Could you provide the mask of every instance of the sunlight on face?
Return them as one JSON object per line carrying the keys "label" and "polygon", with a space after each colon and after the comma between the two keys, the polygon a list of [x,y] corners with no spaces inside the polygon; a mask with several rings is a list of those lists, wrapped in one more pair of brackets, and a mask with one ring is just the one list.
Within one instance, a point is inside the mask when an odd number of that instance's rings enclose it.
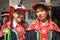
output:
{"label": "sunlight on face", "polygon": [[24,12],[15,12],[13,15],[15,19],[17,22],[21,22],[24,18]]}

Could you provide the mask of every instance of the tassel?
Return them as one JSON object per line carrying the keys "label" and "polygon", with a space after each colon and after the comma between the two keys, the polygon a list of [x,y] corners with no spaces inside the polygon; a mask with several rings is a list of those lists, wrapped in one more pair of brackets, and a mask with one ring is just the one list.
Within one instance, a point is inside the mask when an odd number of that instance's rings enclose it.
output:
{"label": "tassel", "polygon": [[4,34],[4,40],[6,40],[6,34]]}
{"label": "tassel", "polygon": [[40,33],[40,40],[42,40],[42,35],[41,31],[39,31]]}
{"label": "tassel", "polygon": [[12,34],[11,36],[12,32],[11,34],[11,28],[9,33],[10,37],[9,35],[10,39],[11,40],[12,40]]}
{"label": "tassel", "polygon": [[8,21],[11,20],[13,11],[14,9],[14,7],[10,6],[9,11]]}
{"label": "tassel", "polygon": [[[12,37],[11,37],[11,30],[10,29],[5,29],[5,35],[4,35],[4,40],[12,40]],[[6,37],[8,37],[6,38]],[[6,36],[7,35],[7,36]]]}
{"label": "tassel", "polygon": [[11,34],[11,30],[9,28],[8,36],[8,40],[12,40]]}
{"label": "tassel", "polygon": [[10,31],[9,29],[8,36],[7,40],[10,40],[9,36],[10,38]]}

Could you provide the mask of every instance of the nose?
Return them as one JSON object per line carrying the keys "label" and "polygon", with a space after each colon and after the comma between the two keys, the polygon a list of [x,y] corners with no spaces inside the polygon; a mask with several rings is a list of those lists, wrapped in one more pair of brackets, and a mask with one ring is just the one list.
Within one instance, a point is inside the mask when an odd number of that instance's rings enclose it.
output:
{"label": "nose", "polygon": [[39,11],[39,15],[42,15],[42,13],[43,12]]}

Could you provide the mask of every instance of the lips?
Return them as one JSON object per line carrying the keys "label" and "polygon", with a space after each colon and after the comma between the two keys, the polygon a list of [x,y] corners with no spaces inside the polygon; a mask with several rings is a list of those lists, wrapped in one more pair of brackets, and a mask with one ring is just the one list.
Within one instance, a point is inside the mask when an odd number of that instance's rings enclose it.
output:
{"label": "lips", "polygon": [[20,20],[23,18],[18,18]]}
{"label": "lips", "polygon": [[44,16],[39,16],[41,18]]}
{"label": "lips", "polygon": [[22,22],[20,21],[23,19],[19,18],[17,20],[18,22]]}

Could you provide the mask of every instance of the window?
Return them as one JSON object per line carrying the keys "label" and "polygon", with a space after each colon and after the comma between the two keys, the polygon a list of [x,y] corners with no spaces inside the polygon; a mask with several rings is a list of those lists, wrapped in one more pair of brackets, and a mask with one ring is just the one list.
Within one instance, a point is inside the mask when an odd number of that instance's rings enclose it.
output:
{"label": "window", "polygon": [[31,10],[31,11],[28,15],[28,19],[36,19],[36,16],[35,11]]}

